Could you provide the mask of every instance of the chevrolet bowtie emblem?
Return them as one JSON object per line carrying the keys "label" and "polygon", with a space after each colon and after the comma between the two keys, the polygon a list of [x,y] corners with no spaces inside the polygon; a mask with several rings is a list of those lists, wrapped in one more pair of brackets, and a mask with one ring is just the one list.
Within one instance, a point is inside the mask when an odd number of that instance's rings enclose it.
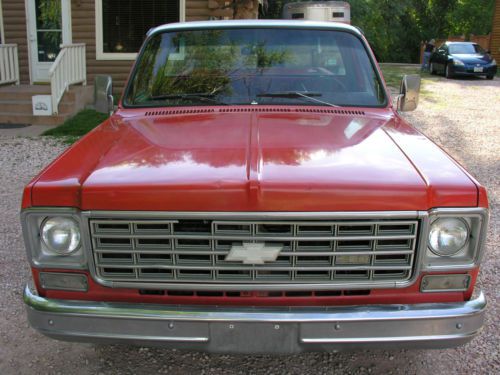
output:
{"label": "chevrolet bowtie emblem", "polygon": [[242,262],[245,264],[263,264],[266,262],[271,262],[276,260],[283,247],[282,245],[276,246],[267,246],[263,243],[244,243],[240,246],[241,245],[233,245],[230,251],[226,257],[224,261],[237,261]]}

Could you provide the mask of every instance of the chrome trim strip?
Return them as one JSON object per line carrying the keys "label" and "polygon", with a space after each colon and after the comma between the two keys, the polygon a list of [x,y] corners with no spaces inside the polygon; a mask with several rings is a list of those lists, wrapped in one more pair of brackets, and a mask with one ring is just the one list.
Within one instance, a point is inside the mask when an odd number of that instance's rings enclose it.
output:
{"label": "chrome trim strip", "polygon": [[314,349],[326,350],[376,346],[384,343],[397,347],[404,343],[411,347],[417,346],[430,347],[448,347],[465,343],[478,333],[483,324],[486,300],[482,291],[476,299],[464,302],[405,305],[385,305],[318,307],[270,307],[198,306],[178,306],[143,304],[56,300],[47,299],[36,295],[27,286],[24,291],[24,298],[31,326],[48,336],[67,340],[97,342],[157,343],[162,345],[218,352],[297,352]]}
{"label": "chrome trim strip", "polygon": [[[362,337],[358,338],[309,338],[301,339],[301,342],[309,344],[324,344],[345,343],[364,343],[368,341],[375,343],[398,343],[402,341],[402,337],[379,337],[375,338],[369,337]],[[475,332],[469,333],[462,335],[437,335],[415,336],[405,336],[403,341],[425,341],[448,340],[456,339],[457,337],[470,338],[474,337],[479,332]]]}
{"label": "chrome trim strip", "polygon": [[[205,343],[209,342],[209,337],[194,337],[172,336],[156,336],[121,334],[120,333],[112,334],[95,333],[89,334],[75,333],[68,331],[58,332],[68,338],[72,337],[77,338],[81,338],[86,337],[93,340],[91,341],[99,341],[99,339],[108,340],[119,340],[146,341],[150,341],[168,343],[170,342],[175,343]],[[50,337],[53,333],[49,330],[40,329],[39,331],[44,334]]]}
{"label": "chrome trim strip", "polygon": [[298,220],[302,219],[313,220],[326,220],[331,219],[335,220],[350,219],[396,219],[400,218],[415,219],[420,218],[422,213],[427,214],[427,211],[365,211],[337,212],[256,212],[203,212],[199,211],[195,212],[161,211],[106,211],[93,210],[89,211],[82,211],[82,215],[96,219],[114,217],[127,219],[131,217],[142,219],[149,219],[153,218],[162,219],[196,219],[209,217],[218,220],[222,219],[237,220],[262,220],[275,219]]}

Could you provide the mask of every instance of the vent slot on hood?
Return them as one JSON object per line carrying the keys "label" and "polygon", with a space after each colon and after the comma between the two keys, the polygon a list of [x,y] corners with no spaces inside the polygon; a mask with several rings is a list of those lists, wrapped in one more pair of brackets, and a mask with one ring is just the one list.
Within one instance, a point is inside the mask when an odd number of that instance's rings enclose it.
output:
{"label": "vent slot on hood", "polygon": [[144,116],[159,116],[178,115],[193,114],[216,113],[323,113],[328,114],[365,116],[365,112],[360,110],[337,109],[335,108],[330,109],[320,108],[299,108],[277,107],[269,107],[254,106],[250,107],[212,108],[195,108],[159,110],[146,111]]}

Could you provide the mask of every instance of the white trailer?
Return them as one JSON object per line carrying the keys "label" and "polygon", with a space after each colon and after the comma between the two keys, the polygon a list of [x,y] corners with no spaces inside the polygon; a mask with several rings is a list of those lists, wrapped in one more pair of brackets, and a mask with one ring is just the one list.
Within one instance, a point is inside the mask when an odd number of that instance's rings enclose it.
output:
{"label": "white trailer", "polygon": [[326,1],[322,2],[312,1],[305,1],[301,2],[286,3],[283,8],[283,19],[300,19],[318,21],[341,22],[350,24],[350,7],[349,3],[342,1]]}

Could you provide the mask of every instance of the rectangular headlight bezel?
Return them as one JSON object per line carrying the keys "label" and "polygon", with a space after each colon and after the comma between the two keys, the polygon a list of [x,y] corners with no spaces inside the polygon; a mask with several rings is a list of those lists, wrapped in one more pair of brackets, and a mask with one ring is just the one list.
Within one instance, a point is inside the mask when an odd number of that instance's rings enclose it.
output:
{"label": "rectangular headlight bezel", "polygon": [[467,270],[479,266],[483,255],[489,216],[489,211],[485,208],[441,208],[429,210],[429,232],[433,222],[437,219],[447,217],[459,218],[465,221],[469,227],[470,232],[468,241],[464,248],[454,255],[445,257],[436,255],[430,250],[429,243],[428,233],[423,240],[426,242],[425,251],[422,258],[422,270]]}
{"label": "rectangular headlight bezel", "polygon": [[[83,223],[80,215],[79,210],[72,208],[54,207],[48,208],[31,208],[21,212],[21,221],[28,260],[33,267],[42,268],[87,269],[87,264],[85,244],[83,237]],[[81,244],[79,249],[70,255],[53,255],[48,252],[41,238],[41,225],[46,218],[55,217],[70,217],[78,223],[81,235]]]}

